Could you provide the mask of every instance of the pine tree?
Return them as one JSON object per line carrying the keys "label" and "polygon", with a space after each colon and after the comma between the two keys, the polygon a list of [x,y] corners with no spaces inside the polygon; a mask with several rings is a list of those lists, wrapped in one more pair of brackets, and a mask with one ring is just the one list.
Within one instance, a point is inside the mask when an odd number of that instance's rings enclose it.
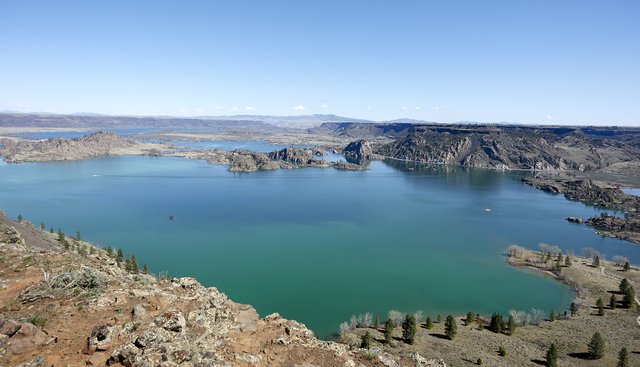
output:
{"label": "pine tree", "polygon": [[549,321],[550,320],[552,322],[556,320],[556,314],[554,309],[552,309],[550,313]]}
{"label": "pine tree", "polygon": [[24,220],[23,219],[22,215],[19,214],[17,217],[17,222],[20,223]]}
{"label": "pine tree", "polygon": [[426,320],[426,327],[427,329],[431,329],[433,326],[433,322],[430,316],[428,316]]}
{"label": "pine tree", "polygon": [[[145,263],[143,267],[143,273],[145,274],[149,274],[149,269],[146,263]],[[376,318],[376,322],[375,326],[376,330],[379,326],[379,318]]]}
{"label": "pine tree", "polygon": [[41,223],[40,225],[40,229],[43,231],[45,231],[46,227],[45,223]]}
{"label": "pine tree", "polygon": [[[380,326],[380,321],[378,316],[376,316],[373,326],[376,331]],[[145,262],[143,272],[146,274],[148,274],[147,264]]]}
{"label": "pine tree", "polygon": [[126,270],[132,273],[139,273],[139,269],[135,255],[131,255],[127,260],[125,266]]}
{"label": "pine tree", "polygon": [[457,325],[455,320],[453,316],[452,315],[448,315],[445,321],[445,335],[451,340],[456,336],[457,332]]}
{"label": "pine tree", "polygon": [[413,344],[415,340],[416,328],[416,321],[414,316],[406,314],[404,321],[402,325],[403,331],[403,337],[404,341],[408,344]]}
{"label": "pine tree", "polygon": [[604,355],[605,346],[605,342],[600,333],[596,331],[588,344],[588,350],[589,356],[593,359],[601,359]]}
{"label": "pine tree", "polygon": [[633,287],[629,284],[625,288],[623,296],[622,305],[624,308],[628,308],[628,309],[636,307],[635,306],[635,291]]}
{"label": "pine tree", "polygon": [[627,288],[630,287],[630,284],[627,278],[623,278],[625,279],[622,279],[619,285],[619,288],[620,292],[624,294]]}
{"label": "pine tree", "polygon": [[624,346],[620,351],[618,356],[618,360],[617,367],[628,367],[630,366],[629,361],[629,354],[626,348]]}
{"label": "pine tree", "polygon": [[604,316],[604,303],[602,299],[603,298],[599,298],[596,303],[596,307],[598,308],[598,312],[597,315],[600,316]]}
{"label": "pine tree", "polygon": [[59,242],[63,242],[65,240],[65,236],[61,229],[58,229],[58,240]]}
{"label": "pine tree", "polygon": [[362,337],[361,342],[361,348],[368,349],[370,348],[372,339],[371,335],[368,330]]}
{"label": "pine tree", "polygon": [[549,367],[557,367],[558,352],[556,347],[555,344],[551,344],[551,345],[547,351],[546,356],[546,366]]}
{"label": "pine tree", "polygon": [[610,298],[609,305],[611,309],[615,309],[617,306],[617,302],[616,298],[614,294],[612,294]]}
{"label": "pine tree", "polygon": [[494,313],[491,318],[490,325],[490,330],[496,333],[502,333],[503,331],[503,320],[502,315]]}
{"label": "pine tree", "polygon": [[79,230],[77,230],[76,233],[76,235],[75,239],[79,241],[81,241],[81,235]]}
{"label": "pine tree", "polygon": [[625,272],[630,270],[630,263],[627,261],[626,261],[623,267],[623,271],[625,271]]}
{"label": "pine tree", "polygon": [[117,250],[116,261],[119,265],[120,264],[124,261],[124,255],[122,249],[119,249]]}
{"label": "pine tree", "polygon": [[600,267],[600,260],[599,256],[596,256],[593,262],[593,266],[596,267]]}
{"label": "pine tree", "polygon": [[572,266],[572,261],[569,255],[568,254],[565,258],[565,266],[570,267]]}
{"label": "pine tree", "polygon": [[392,340],[392,335],[394,327],[394,323],[391,319],[387,319],[385,323],[384,334],[386,344],[390,344]]}
{"label": "pine tree", "polygon": [[440,323],[442,319],[440,314],[438,314],[437,317],[436,322],[439,323]]}
{"label": "pine tree", "polygon": [[471,312],[468,312],[465,319],[465,325],[469,325],[473,322],[475,318],[475,314]]}
{"label": "pine tree", "polygon": [[570,308],[571,316],[573,316],[577,315],[579,310],[579,306],[574,302],[575,303],[571,303]]}
{"label": "pine tree", "polygon": [[516,329],[516,323],[514,318],[511,314],[508,319],[507,326],[507,331],[508,335],[513,335]]}

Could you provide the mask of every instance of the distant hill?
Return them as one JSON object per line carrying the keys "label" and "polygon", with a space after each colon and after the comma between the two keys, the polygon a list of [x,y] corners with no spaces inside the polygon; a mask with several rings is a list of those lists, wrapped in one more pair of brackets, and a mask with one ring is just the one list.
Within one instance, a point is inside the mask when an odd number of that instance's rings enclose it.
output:
{"label": "distant hill", "polygon": [[373,121],[330,115],[271,116],[255,115],[211,116],[185,117],[161,116],[116,116],[87,113],[78,113],[65,115],[59,114],[32,113],[28,114],[22,113],[0,113],[0,126],[23,127],[62,127],[93,128],[169,128],[175,129],[184,128],[200,128],[241,127],[262,130],[277,130],[277,128],[298,129],[305,129],[321,125],[325,123],[372,123]]}

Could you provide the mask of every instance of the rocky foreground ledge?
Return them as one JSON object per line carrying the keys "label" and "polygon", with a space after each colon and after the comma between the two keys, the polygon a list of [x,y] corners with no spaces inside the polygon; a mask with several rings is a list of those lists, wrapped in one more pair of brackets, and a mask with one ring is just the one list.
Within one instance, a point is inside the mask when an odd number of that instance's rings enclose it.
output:
{"label": "rocky foreground ledge", "polygon": [[26,222],[16,223],[0,213],[0,366],[200,366],[446,366],[442,361],[428,360],[415,353],[396,356],[381,350],[367,350],[318,339],[301,323],[272,314],[261,319],[252,306],[235,303],[215,288],[206,288],[192,278],[165,279],[133,271],[115,256],[86,242],[65,238],[60,242],[58,235],[42,232]]}

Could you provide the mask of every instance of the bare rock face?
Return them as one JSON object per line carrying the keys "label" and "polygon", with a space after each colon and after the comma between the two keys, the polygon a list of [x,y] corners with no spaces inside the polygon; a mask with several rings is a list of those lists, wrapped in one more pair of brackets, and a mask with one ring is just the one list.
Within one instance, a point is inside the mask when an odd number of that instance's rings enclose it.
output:
{"label": "bare rock face", "polygon": [[317,166],[329,166],[326,162],[322,160],[314,158],[314,154],[313,150],[309,149],[297,148],[285,148],[281,150],[269,153],[268,155],[270,159],[277,161],[284,162],[296,167]]}
{"label": "bare rock face", "polygon": [[117,335],[120,330],[120,327],[115,327],[110,324],[97,324],[92,331],[87,343],[88,347],[91,352],[100,351],[106,351],[111,345],[114,339]]}
{"label": "bare rock face", "polygon": [[29,323],[21,322],[18,330],[10,336],[7,342],[7,351],[15,355],[22,354],[34,350],[51,342],[52,338],[36,326]]}
{"label": "bare rock face", "polygon": [[343,151],[343,153],[347,158],[352,160],[355,162],[360,162],[378,159],[381,157],[374,153],[370,142],[366,140],[358,140],[348,144]]}

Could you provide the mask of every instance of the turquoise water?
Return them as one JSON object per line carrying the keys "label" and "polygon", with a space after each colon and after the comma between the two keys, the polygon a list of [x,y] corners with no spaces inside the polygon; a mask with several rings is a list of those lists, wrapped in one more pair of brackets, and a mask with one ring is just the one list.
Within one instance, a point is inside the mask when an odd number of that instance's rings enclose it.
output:
{"label": "turquoise water", "polygon": [[262,316],[275,311],[305,323],[321,337],[329,337],[341,322],[352,315],[369,311],[382,317],[392,308],[412,313],[419,308],[432,315],[473,311],[487,314],[515,309],[564,309],[573,297],[569,289],[554,281],[506,266],[502,251],[511,243],[536,248],[541,241],[577,251],[590,246],[609,256],[624,255],[637,264],[640,254],[635,245],[594,235],[588,227],[567,223],[563,217],[596,215],[600,210],[527,187],[518,181],[522,174],[455,168],[408,166],[398,163],[373,162],[369,171],[349,172],[327,169],[301,169],[248,173],[229,173],[225,167],[188,159],[147,157],[112,157],[85,161],[52,163],[0,164],[0,208],[14,218],[19,214],[32,221],[73,233],[79,228],[84,238],[100,244],[118,246],[149,265],[153,272],[167,271],[174,276],[194,276],[207,286],[216,286],[237,302],[253,304]]}

